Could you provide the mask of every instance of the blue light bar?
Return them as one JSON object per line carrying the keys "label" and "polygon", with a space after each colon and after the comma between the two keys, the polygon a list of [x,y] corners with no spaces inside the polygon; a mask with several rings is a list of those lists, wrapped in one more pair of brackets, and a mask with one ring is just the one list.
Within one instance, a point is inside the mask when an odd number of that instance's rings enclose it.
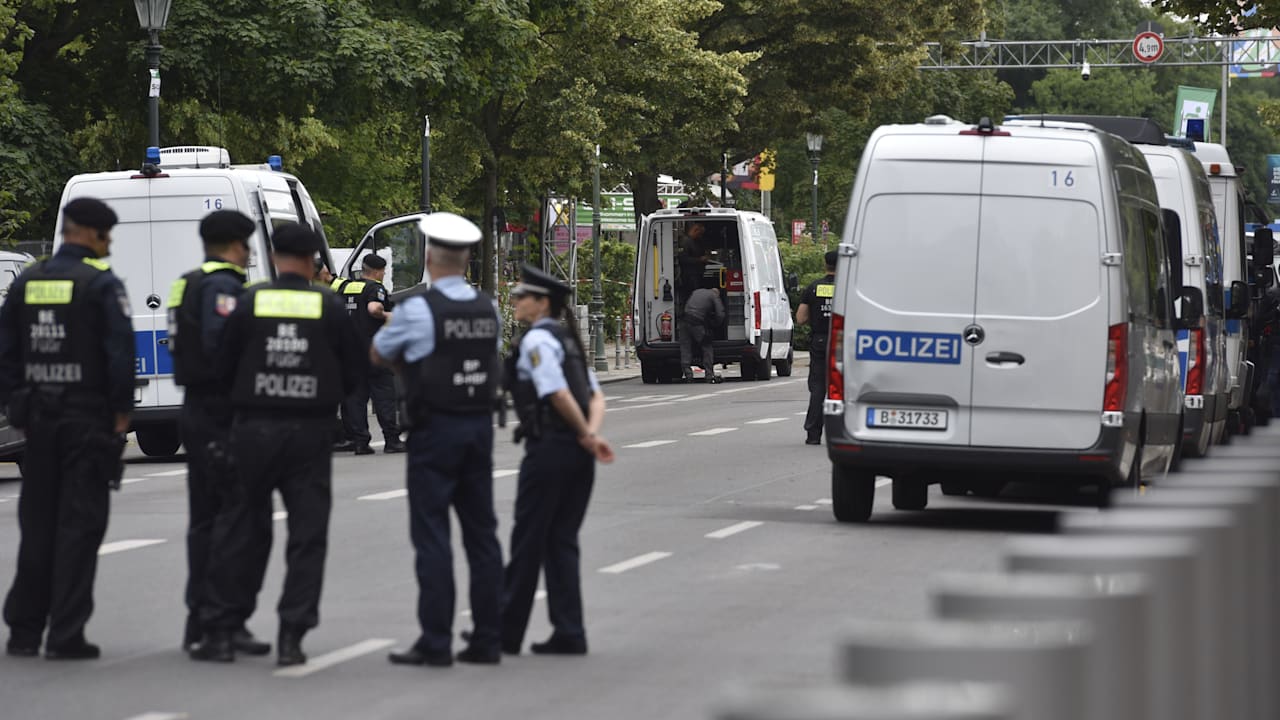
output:
{"label": "blue light bar", "polygon": [[145,154],[145,162],[155,165],[160,165],[160,152],[158,146],[147,146]]}
{"label": "blue light bar", "polygon": [[281,155],[270,155],[267,159],[267,163],[273,171],[282,171],[283,166]]}

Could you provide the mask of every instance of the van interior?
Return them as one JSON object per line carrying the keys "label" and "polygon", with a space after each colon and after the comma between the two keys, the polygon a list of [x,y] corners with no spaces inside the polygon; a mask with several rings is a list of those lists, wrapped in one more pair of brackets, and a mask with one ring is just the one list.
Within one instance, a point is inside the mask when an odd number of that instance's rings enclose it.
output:
{"label": "van interior", "polygon": [[684,331],[682,327],[685,303],[704,277],[713,277],[726,311],[726,324],[712,330],[715,341],[741,341],[746,339],[745,312],[745,287],[743,279],[743,253],[736,218],[674,218],[669,221],[653,222],[650,237],[643,240],[646,257],[638,278],[641,290],[639,294],[644,306],[641,315],[644,324],[642,337],[651,344],[678,343]]}

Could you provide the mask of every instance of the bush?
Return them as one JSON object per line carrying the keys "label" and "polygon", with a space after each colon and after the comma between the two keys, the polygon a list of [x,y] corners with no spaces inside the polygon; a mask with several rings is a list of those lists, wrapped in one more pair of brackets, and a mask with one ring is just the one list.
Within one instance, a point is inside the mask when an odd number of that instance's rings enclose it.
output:
{"label": "bush", "polygon": [[[829,245],[803,240],[798,244],[780,242],[779,247],[784,276],[793,272],[797,274],[799,281],[797,288],[788,292],[789,299],[793,313],[800,303],[801,295],[807,286],[825,275],[824,254],[835,246],[834,239]],[[796,324],[793,334],[793,346],[799,350],[808,350],[810,329],[807,325],[803,326]]]}

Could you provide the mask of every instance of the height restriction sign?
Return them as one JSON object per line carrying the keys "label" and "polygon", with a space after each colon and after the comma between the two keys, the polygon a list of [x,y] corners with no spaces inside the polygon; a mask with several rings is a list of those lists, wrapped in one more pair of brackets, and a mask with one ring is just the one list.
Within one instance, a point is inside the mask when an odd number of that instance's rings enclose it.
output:
{"label": "height restriction sign", "polygon": [[1144,31],[1136,35],[1132,45],[1133,54],[1138,61],[1149,64],[1157,61],[1162,55],[1164,48],[1163,39],[1159,34],[1149,31]]}

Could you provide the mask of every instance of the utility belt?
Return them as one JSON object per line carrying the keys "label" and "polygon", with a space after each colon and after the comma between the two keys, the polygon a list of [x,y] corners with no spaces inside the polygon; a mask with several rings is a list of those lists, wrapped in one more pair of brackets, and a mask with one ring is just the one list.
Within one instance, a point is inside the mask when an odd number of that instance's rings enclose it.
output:
{"label": "utility belt", "polygon": [[82,389],[53,384],[35,384],[22,387],[11,393],[7,415],[12,426],[21,429],[27,427],[33,420],[64,416],[69,414],[106,416],[110,414],[109,404],[105,395]]}
{"label": "utility belt", "polygon": [[235,422],[244,421],[313,421],[319,424],[327,424],[332,422],[332,413],[318,408],[294,408],[290,409],[274,408],[237,408],[233,410]]}

